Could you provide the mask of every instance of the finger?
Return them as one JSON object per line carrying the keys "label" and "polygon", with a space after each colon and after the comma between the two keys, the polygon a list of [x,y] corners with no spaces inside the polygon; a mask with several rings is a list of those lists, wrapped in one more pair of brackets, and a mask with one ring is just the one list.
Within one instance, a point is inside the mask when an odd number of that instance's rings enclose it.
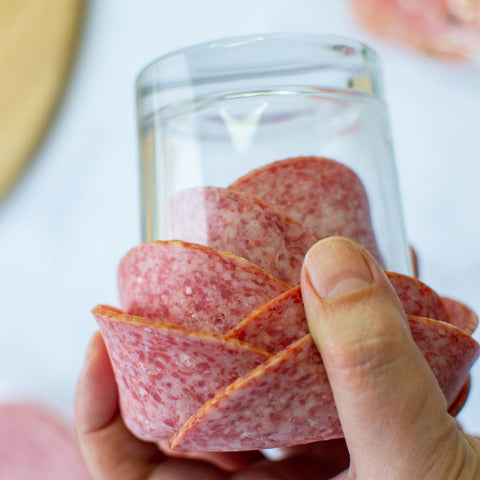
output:
{"label": "finger", "polygon": [[343,438],[326,441],[322,441],[304,445],[279,449],[280,451],[280,459],[286,459],[296,457],[306,457],[313,458],[322,462],[330,464],[338,467],[338,470],[345,470],[349,465],[349,453]]}
{"label": "finger", "polygon": [[74,412],[77,435],[85,459],[93,477],[106,480],[119,478],[123,480],[132,479],[146,478],[158,462],[163,459],[163,455],[154,445],[145,443],[137,439],[126,429],[119,414],[117,389],[107,352],[101,335],[98,331],[92,338],[85,364],[78,381]]}
{"label": "finger", "polygon": [[[409,465],[420,466],[416,478],[440,478],[421,474],[421,466],[431,467],[431,462],[424,461],[444,454],[458,444],[458,432],[454,419],[447,414],[446,402],[434,376],[411,337],[403,309],[386,276],[370,254],[352,241],[338,237],[326,239],[318,243],[307,253],[301,278],[302,292],[310,331],[322,356],[329,378],[350,454],[352,466],[359,478],[410,478]],[[397,472],[404,472],[403,476],[390,477],[388,472],[394,463]],[[375,462],[368,461],[375,454]]]}
{"label": "finger", "polygon": [[233,474],[230,480],[303,480],[307,479],[316,480],[331,480],[341,469],[334,465],[309,457],[297,457],[279,461],[273,462],[266,460],[255,465],[245,470]]}
{"label": "finger", "polygon": [[105,480],[140,480],[150,478],[176,480],[195,478],[202,478],[214,480],[223,480],[227,476],[212,465],[197,461],[173,459],[169,459],[153,444],[140,441],[127,430],[119,413],[117,389],[109,358],[101,335],[97,332],[92,339],[86,361],[78,382],[74,413],[76,430],[82,452],[88,467],[94,479]]}

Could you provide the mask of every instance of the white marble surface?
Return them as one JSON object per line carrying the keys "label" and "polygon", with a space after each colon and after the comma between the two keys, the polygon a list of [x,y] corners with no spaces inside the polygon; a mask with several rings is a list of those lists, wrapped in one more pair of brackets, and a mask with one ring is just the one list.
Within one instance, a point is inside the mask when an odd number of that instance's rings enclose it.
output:
{"label": "white marble surface", "polygon": [[[115,275],[118,261],[129,248],[140,242],[134,90],[135,75],[143,65],[163,53],[196,42],[239,34],[279,31],[329,33],[358,38],[376,47],[382,59],[408,232],[422,260],[422,279],[441,292],[464,300],[480,312],[480,215],[480,167],[477,156],[480,149],[480,67],[473,65],[451,66],[382,44],[354,25],[340,0],[245,0],[241,2],[178,0],[172,2],[112,0],[91,0],[83,41],[68,93],[54,125],[32,165],[13,192],[0,207],[0,280],[1,302],[0,337],[0,394],[34,395],[70,412],[77,378],[88,339],[96,327],[89,310],[99,302],[117,304]],[[472,395],[460,418],[472,430],[480,433],[480,364],[474,369]]]}

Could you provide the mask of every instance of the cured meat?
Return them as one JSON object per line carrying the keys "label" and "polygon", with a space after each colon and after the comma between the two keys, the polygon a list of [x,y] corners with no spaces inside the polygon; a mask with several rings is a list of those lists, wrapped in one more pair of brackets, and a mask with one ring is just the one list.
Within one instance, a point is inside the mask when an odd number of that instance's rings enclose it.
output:
{"label": "cured meat", "polygon": [[171,199],[168,215],[167,237],[209,246],[243,257],[290,285],[299,285],[300,272],[304,257],[309,248],[316,242],[316,238],[305,230],[300,224],[286,216],[280,211],[252,195],[237,191],[212,187],[204,187],[182,191]]}
{"label": "cured meat", "polygon": [[349,167],[330,159],[317,157],[298,157],[275,162],[251,171],[233,183],[228,188],[249,193],[277,207],[287,215],[297,221],[308,231],[318,239],[336,235],[347,237],[354,240],[372,253],[378,261],[382,262],[373,231],[367,194],[358,176]]}
{"label": "cured meat", "polygon": [[44,479],[53,480],[91,480],[81,455],[73,431],[59,413],[41,404],[22,402],[0,404],[0,479],[21,480]]}
{"label": "cured meat", "polygon": [[[207,187],[182,192],[172,199],[168,234],[182,239],[144,244],[130,250],[119,265],[118,280],[122,310],[102,305],[93,310],[109,352],[119,390],[122,415],[129,429],[141,439],[163,445],[167,439],[176,451],[239,451],[298,445],[336,438],[343,435],[323,363],[308,331],[298,279],[303,256],[316,239],[336,234],[350,237],[368,249],[381,261],[371,224],[367,194],[355,172],[329,158],[299,157],[276,162],[249,173],[226,189]],[[468,395],[468,371],[479,354],[480,347],[470,336],[479,321],[469,308],[453,300],[440,298],[434,291],[417,279],[395,273],[385,272],[406,311],[413,338],[435,375],[453,413],[458,412]]]}
{"label": "cured meat", "polygon": [[219,390],[226,386],[267,359],[269,355],[256,347],[234,340],[229,340],[209,334],[192,331],[182,327],[133,316],[107,306],[97,306],[93,312],[106,343],[119,389],[122,415],[129,429],[140,438],[149,441],[158,441],[170,438],[186,420]]}
{"label": "cured meat", "polygon": [[412,337],[426,359],[437,380],[449,406],[451,405],[459,393],[468,376],[471,367],[480,354],[480,348],[477,342],[468,335],[452,325],[426,318],[412,316],[408,316]]}
{"label": "cured meat", "polygon": [[470,391],[471,383],[470,374],[461,389],[456,398],[449,407],[448,412],[451,416],[456,416],[461,411],[465,404],[468,398]]}
{"label": "cured meat", "polygon": [[461,0],[351,0],[351,6],[355,15],[364,26],[379,35],[397,43],[412,47],[425,53],[437,55],[450,59],[456,59],[473,55],[480,50],[480,3],[468,2]]}
{"label": "cured meat", "polygon": [[[277,354],[217,394],[187,421],[173,438],[171,443],[172,449],[220,451],[227,450],[245,450],[297,445],[340,437],[342,433],[325,369],[311,337],[309,334]],[[408,316],[413,338],[429,364],[449,405],[455,400],[467,377],[469,370],[480,353],[479,345],[470,337],[455,327],[446,323],[420,317]]]}
{"label": "cured meat", "polygon": [[226,338],[235,338],[245,342],[254,344],[264,349],[270,353],[277,353],[309,333],[304,309],[301,291],[299,286],[285,292],[269,302],[255,310],[226,334]]}
{"label": "cured meat", "polygon": [[[308,333],[308,328],[301,295],[300,287],[295,287],[255,310],[227,333],[226,338],[236,338],[243,341],[252,343],[272,353],[276,353]],[[407,315],[426,317],[448,322],[449,315],[440,297],[430,288],[415,278],[391,272],[385,272],[395,290]]]}
{"label": "cured meat", "polygon": [[468,307],[464,304],[453,299],[445,297],[441,297],[444,305],[449,313],[450,322],[459,328],[463,331],[468,334],[472,334],[476,329],[478,325],[478,316]]}
{"label": "cured meat", "polygon": [[219,393],[192,417],[187,422],[172,439],[171,449],[220,451],[229,450],[247,450],[296,445],[343,436],[325,369],[311,337],[308,335],[270,359]]}
{"label": "cured meat", "polygon": [[417,316],[426,317],[450,323],[450,317],[446,307],[435,291],[419,280],[405,275],[393,272],[385,272],[388,278],[396,292],[404,308],[406,314]]}
{"label": "cured meat", "polygon": [[251,263],[242,258],[204,246],[177,241],[162,242],[158,241],[141,245],[129,251],[120,263],[118,276],[120,301],[124,311],[131,314],[180,325],[198,330],[219,334],[225,333],[253,310],[288,289],[288,285]]}

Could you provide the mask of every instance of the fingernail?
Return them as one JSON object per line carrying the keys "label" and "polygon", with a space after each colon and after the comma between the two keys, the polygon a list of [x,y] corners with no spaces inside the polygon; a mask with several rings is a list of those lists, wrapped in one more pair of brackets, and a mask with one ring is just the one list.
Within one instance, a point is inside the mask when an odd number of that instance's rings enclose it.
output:
{"label": "fingernail", "polygon": [[321,298],[328,299],[357,290],[374,283],[374,277],[360,247],[354,242],[344,238],[335,237],[323,240],[314,245],[307,254],[304,263],[304,267],[313,288]]}

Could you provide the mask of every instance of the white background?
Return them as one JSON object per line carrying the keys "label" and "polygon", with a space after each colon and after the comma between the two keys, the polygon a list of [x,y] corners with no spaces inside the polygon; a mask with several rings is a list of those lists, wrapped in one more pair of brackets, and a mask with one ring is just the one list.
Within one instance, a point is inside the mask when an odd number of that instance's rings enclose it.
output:
{"label": "white background", "polygon": [[[239,3],[221,0],[130,1],[126,0],[92,0],[89,7],[83,39],[67,95],[50,133],[24,177],[0,208],[0,393],[35,396],[71,413],[76,381],[90,335],[96,328],[89,310],[98,303],[118,304],[116,289],[116,267],[123,254],[140,241],[134,86],[135,74],[149,61],[171,50],[209,39],[258,32],[289,31],[343,35],[366,41],[378,51],[382,60],[408,233],[421,258],[421,278],[438,291],[463,300],[480,312],[480,161],[480,65],[450,65],[385,45],[356,26],[340,0],[243,0]],[[460,418],[470,431],[480,432],[480,363],[473,371],[473,387],[470,399]]]}

